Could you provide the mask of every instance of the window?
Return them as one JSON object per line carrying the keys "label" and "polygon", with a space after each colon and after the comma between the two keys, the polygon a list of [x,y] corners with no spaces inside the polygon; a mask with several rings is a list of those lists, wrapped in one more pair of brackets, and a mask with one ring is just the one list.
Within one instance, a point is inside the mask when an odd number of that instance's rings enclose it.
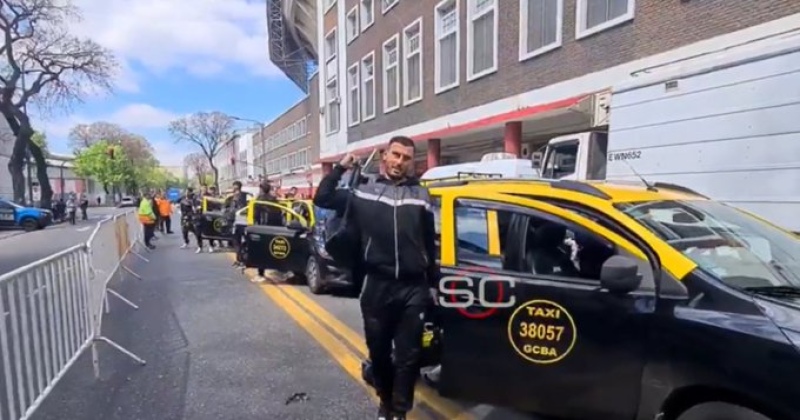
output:
{"label": "window", "polygon": [[399,68],[398,45],[399,36],[395,35],[383,44],[383,103],[384,113],[390,112],[399,108],[400,85]]}
{"label": "window", "polygon": [[423,80],[422,73],[423,69],[422,54],[422,19],[419,18],[404,29],[403,34],[403,48],[405,64],[405,70],[403,74],[404,87],[403,92],[405,106],[414,103],[422,99]]}
{"label": "window", "polygon": [[347,43],[349,44],[358,37],[359,32],[358,6],[354,7],[348,12],[346,21],[347,37]]}
{"label": "window", "polygon": [[360,29],[362,33],[374,23],[374,0],[360,0]]}
{"label": "window", "polygon": [[391,9],[398,4],[400,0],[381,0],[382,6],[382,13],[384,14],[388,12]]}
{"label": "window", "polygon": [[348,84],[347,82],[348,96],[348,122],[349,126],[357,125],[360,121],[360,111],[361,113],[360,100],[361,97],[360,92],[359,67],[360,63],[356,63],[348,69],[347,76]]}
{"label": "window", "polygon": [[467,80],[472,81],[496,71],[498,58],[498,42],[497,29],[498,23],[497,0],[467,0],[468,8],[467,45]]}
{"label": "window", "polygon": [[[455,211],[455,220],[457,244],[456,256],[459,265],[475,265],[524,273],[530,275],[553,277],[580,282],[599,282],[603,263],[618,252],[614,243],[603,235],[615,235],[600,226],[595,226],[603,236],[554,214],[549,214],[546,219],[521,208],[517,211],[499,210],[487,210],[482,202],[475,200],[457,200]],[[651,275],[642,283],[652,287],[652,275],[647,272],[647,262],[640,260],[644,276]],[[521,249],[508,239],[520,234],[524,236]],[[498,237],[492,238],[492,233]]]}
{"label": "window", "polygon": [[326,13],[335,5],[337,0],[325,0],[324,8],[324,12]]}
{"label": "window", "polygon": [[375,103],[376,97],[374,77],[374,52],[372,52],[361,59],[361,92],[362,98],[361,102],[362,106],[362,121],[366,121],[374,118],[376,113],[375,108]]}
{"label": "window", "polygon": [[547,178],[557,179],[574,174],[576,167],[576,163],[579,144],[577,141],[570,141],[554,145],[550,150],[549,154],[545,158],[543,176]]}
{"label": "window", "polygon": [[562,41],[563,0],[520,0],[520,46],[519,57],[520,61],[528,59],[545,53],[559,47]]}
{"label": "window", "polygon": [[338,95],[338,86],[337,79],[335,78],[327,83],[326,88],[327,107],[326,118],[326,126],[327,134],[335,133],[339,130],[340,116],[340,101]]}
{"label": "window", "polygon": [[576,11],[576,40],[610,28],[633,19],[634,15],[634,8],[635,0],[578,0]]}
{"label": "window", "polygon": [[336,58],[337,52],[337,38],[336,36],[337,32],[335,28],[326,35],[324,48],[325,58],[326,62],[329,62]]}
{"label": "window", "polygon": [[435,35],[436,39],[434,60],[435,74],[435,93],[441,93],[459,85],[460,55],[459,12],[458,8],[459,0],[444,0],[435,7]]}

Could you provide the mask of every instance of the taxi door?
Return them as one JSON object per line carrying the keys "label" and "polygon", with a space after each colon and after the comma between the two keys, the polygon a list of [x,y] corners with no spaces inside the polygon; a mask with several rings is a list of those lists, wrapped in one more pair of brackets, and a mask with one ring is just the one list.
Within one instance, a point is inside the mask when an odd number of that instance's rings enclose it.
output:
{"label": "taxi door", "polygon": [[[246,229],[245,239],[247,247],[247,253],[244,264],[248,267],[256,267],[279,270],[283,272],[304,273],[309,255],[310,246],[309,242],[310,226],[309,220],[295,210],[278,203],[252,200],[248,206],[248,213],[249,225]],[[253,225],[253,214],[256,206],[262,206],[275,207],[285,214],[284,220],[290,220],[282,225]]]}
{"label": "taxi door", "polygon": [[11,228],[16,226],[16,207],[5,201],[0,201],[0,228]]}
{"label": "taxi door", "polygon": [[[441,391],[444,396],[510,407],[547,416],[574,418],[635,418],[644,362],[645,332],[655,307],[653,272],[644,253],[626,240],[586,218],[542,202],[503,194],[466,193],[448,197],[442,204],[442,213],[455,216],[442,218],[441,251],[442,281],[437,302],[442,310],[443,329]],[[563,224],[569,231],[605,241],[616,254],[633,257],[639,264],[643,288],[626,295],[612,294],[600,288],[599,279],[535,274],[524,265],[533,241],[529,229],[543,223]],[[511,219],[504,237],[502,265],[482,264],[474,255],[474,247],[464,246],[462,242],[479,241],[490,233],[479,225],[461,217],[467,210],[474,215],[494,211]]]}

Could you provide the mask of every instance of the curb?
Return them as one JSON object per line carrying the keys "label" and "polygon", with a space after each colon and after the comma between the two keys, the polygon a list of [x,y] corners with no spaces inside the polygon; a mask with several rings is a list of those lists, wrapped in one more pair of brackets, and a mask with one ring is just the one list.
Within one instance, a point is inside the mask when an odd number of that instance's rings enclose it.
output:
{"label": "curb", "polygon": [[9,233],[4,235],[5,234],[0,233],[0,241],[16,236],[27,232],[23,231],[25,230],[20,230],[18,231],[9,231]]}

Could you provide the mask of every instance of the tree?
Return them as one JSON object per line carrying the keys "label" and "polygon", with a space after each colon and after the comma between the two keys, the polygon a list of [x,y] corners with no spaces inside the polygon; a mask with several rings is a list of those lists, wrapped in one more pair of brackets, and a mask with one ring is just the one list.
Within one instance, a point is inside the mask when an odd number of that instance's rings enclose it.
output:
{"label": "tree", "polygon": [[185,156],[184,161],[184,166],[190,169],[194,174],[197,179],[199,184],[203,185],[207,183],[207,179],[211,171],[208,161],[205,155],[199,152],[195,152]]}
{"label": "tree", "polygon": [[176,142],[185,142],[198,146],[206,160],[213,176],[214,186],[218,188],[219,176],[219,171],[214,162],[222,144],[233,136],[234,125],[237,120],[221,112],[200,112],[172,121],[169,125],[169,130]]}
{"label": "tree", "polygon": [[134,181],[135,175],[134,169],[121,146],[112,144],[106,141],[100,141],[78,153],[74,162],[76,174],[83,177],[92,177],[102,184],[106,194],[110,194],[109,186],[128,186]]}
{"label": "tree", "polygon": [[110,52],[92,40],[76,37],[68,33],[69,23],[80,18],[79,13],[69,0],[0,0],[0,36],[4,40],[0,46],[0,54],[7,62],[0,66],[0,113],[10,127],[15,139],[8,167],[12,182],[15,200],[24,201],[25,187],[23,168],[28,150],[36,163],[37,175],[41,190],[41,207],[49,207],[53,192],[48,178],[46,161],[42,149],[31,140],[34,133],[28,113],[28,104],[36,105],[44,112],[66,108],[83,98],[92,91],[111,89],[111,78],[119,66]]}
{"label": "tree", "polygon": [[41,132],[35,131],[31,138],[31,142],[37,146],[42,152],[45,157],[48,157],[50,155],[48,142],[46,134]]}

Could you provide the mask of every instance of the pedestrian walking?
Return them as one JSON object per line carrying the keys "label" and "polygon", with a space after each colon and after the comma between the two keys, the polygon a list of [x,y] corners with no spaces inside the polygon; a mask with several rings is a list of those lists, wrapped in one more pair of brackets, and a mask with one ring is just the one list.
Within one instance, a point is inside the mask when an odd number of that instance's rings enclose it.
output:
{"label": "pedestrian walking", "polygon": [[87,212],[89,204],[89,202],[88,198],[85,194],[81,194],[80,202],[79,204],[81,212],[81,220],[85,221],[88,220],[88,216]]}
{"label": "pedestrian walking", "polygon": [[[382,157],[381,175],[373,182],[360,183],[353,189],[336,189],[344,173],[354,167],[355,157],[349,154],[321,180],[314,201],[315,205],[343,214],[350,201],[349,223],[353,223],[360,236],[360,244],[363,261],[359,261],[359,271],[365,273],[360,299],[365,335],[373,370],[374,383],[380,402],[377,419],[402,420],[412,408],[415,384],[419,374],[422,345],[421,340],[427,311],[433,303],[432,295],[439,281],[439,270],[436,259],[434,216],[427,191],[412,174],[415,146],[411,138],[399,136],[391,139]],[[394,344],[394,361],[391,355]]]}
{"label": "pedestrian walking", "polygon": [[138,218],[143,227],[144,245],[151,249],[155,249],[155,245],[151,244],[155,235],[156,223],[156,216],[153,204],[153,200],[145,194],[140,201],[140,204],[138,210]]}
{"label": "pedestrian walking", "polygon": [[198,216],[198,209],[200,206],[199,200],[192,187],[188,187],[184,195],[179,202],[179,206],[181,214],[181,231],[183,242],[182,248],[186,248],[190,245],[189,235],[190,233],[194,235],[197,243],[197,253],[202,252],[202,238],[200,234],[197,230],[198,224],[196,220]]}
{"label": "pedestrian walking", "polygon": [[74,193],[71,193],[66,202],[66,208],[68,216],[68,220],[70,224],[75,225],[76,223],[77,201]]}

